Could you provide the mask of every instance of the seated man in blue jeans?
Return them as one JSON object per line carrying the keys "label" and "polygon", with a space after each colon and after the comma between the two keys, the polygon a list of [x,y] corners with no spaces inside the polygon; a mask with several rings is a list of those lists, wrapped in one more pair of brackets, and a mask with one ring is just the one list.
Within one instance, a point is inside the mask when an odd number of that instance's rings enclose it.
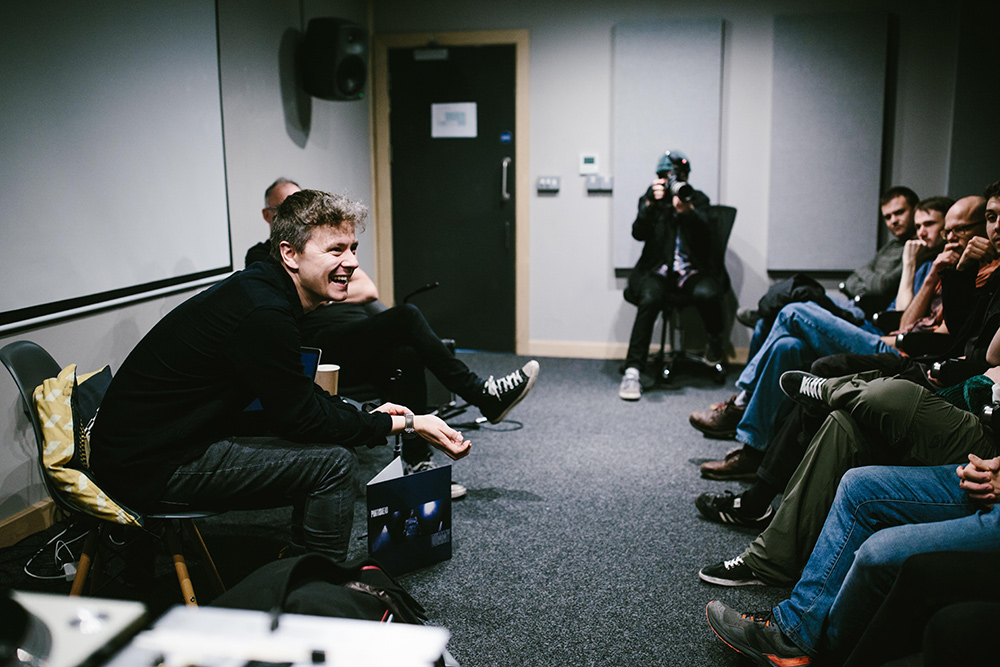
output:
{"label": "seated man in blue jeans", "polygon": [[[721,461],[702,464],[702,475],[718,479],[752,477],[774,435],[776,426],[792,407],[778,387],[778,379],[786,370],[805,369],[818,358],[839,353],[874,354],[886,353],[899,354],[893,345],[894,337],[848,323],[815,303],[790,303],[780,311],[771,329],[741,374],[736,385],[741,391],[720,407],[692,413],[688,421],[702,432],[713,432],[723,427],[735,430],[736,439],[745,446]],[[954,236],[927,273],[928,278],[937,281],[938,271],[953,264],[959,271],[976,271],[991,264],[996,259],[996,251],[985,238],[971,244],[968,237],[958,235],[955,230],[984,226],[985,199],[981,197],[966,197],[955,203],[945,217],[945,232]],[[915,323],[930,313],[931,301],[922,297],[930,291],[921,288],[903,315],[903,325]]]}
{"label": "seated man in blue jeans", "polygon": [[865,467],[848,471],[840,483],[833,506],[806,567],[789,598],[765,613],[740,614],[717,600],[708,604],[706,614],[713,631],[729,646],[761,665],[807,665],[819,654],[848,650],[858,639],[890,589],[903,562],[911,555],[939,551],[1000,552],[1000,511],[992,507],[1000,493],[1000,456],[985,460],[970,453],[967,465],[953,466],[915,467]]}
{"label": "seated man in blue jeans", "polygon": [[[340,196],[309,190],[290,195],[275,213],[271,234],[272,262],[257,262],[188,300],[169,313],[147,333],[128,356],[110,384],[91,433],[91,465],[102,486],[117,499],[147,513],[187,507],[208,510],[253,509],[293,506],[292,538],[306,549],[343,561],[347,554],[354,513],[356,458],[352,448],[384,444],[389,433],[416,433],[455,460],[469,453],[470,443],[436,416],[413,414],[405,405],[385,404],[371,413],[360,412],[341,398],[327,394],[301,371],[299,320],[325,302],[345,300],[350,279],[357,266],[355,229],[368,213],[364,206]],[[259,398],[265,423],[249,422],[245,408]]]}

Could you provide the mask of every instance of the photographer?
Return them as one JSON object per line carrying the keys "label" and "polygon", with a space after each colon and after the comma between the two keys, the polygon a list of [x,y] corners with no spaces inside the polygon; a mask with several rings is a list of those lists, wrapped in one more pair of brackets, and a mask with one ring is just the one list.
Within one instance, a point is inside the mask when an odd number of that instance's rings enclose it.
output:
{"label": "photographer", "polygon": [[656,319],[668,293],[680,293],[692,298],[699,311],[709,337],[705,353],[706,362],[717,363],[723,358],[723,318],[721,299],[727,286],[724,267],[712,265],[712,250],[715,244],[707,224],[708,196],[687,184],[691,163],[683,152],[671,149],[661,155],[656,166],[657,177],[639,200],[637,216],[632,227],[632,237],[645,243],[639,260],[629,276],[624,298],[638,308],[630,339],[618,396],[625,400],[637,400],[642,396],[639,375],[645,364]]}

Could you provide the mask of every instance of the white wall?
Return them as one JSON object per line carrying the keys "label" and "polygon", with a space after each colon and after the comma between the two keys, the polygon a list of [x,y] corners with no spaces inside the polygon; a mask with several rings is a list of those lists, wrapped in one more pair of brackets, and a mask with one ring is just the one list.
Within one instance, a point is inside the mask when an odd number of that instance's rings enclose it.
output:
{"label": "white wall", "polygon": [[[240,0],[219,0],[221,68],[227,173],[234,268],[241,269],[246,248],[266,237],[267,227],[260,215],[264,188],[280,175],[292,177],[304,186],[342,192],[368,203],[371,196],[368,102],[337,102],[303,99],[311,114],[307,132],[296,120],[294,90],[289,94],[288,77],[292,75],[288,38],[301,26],[300,2],[293,0],[247,3]],[[57,324],[0,337],[0,346],[17,339],[30,339],[44,346],[60,364],[78,363],[82,371],[95,370],[106,363],[117,369],[134,345],[164,315],[194,292],[189,292],[151,300]],[[0,441],[6,449],[0,460],[0,518],[9,516],[46,497],[35,463],[35,447],[29,424],[21,413],[20,399],[12,381],[0,378]],[[365,2],[305,2],[305,16],[336,16],[366,24]],[[361,236],[361,265],[370,267],[375,252],[370,232]],[[163,203],[184,215],[184,192],[178,192],[176,201]],[[128,249],[121,249],[123,261],[127,261]],[[3,224],[18,224],[9,218]]]}
{"label": "white wall", "polygon": [[[890,181],[909,184],[924,196],[945,192],[957,29],[949,2],[874,0],[870,2],[721,0],[694,4],[672,0],[572,1],[483,3],[442,0],[373,0],[379,32],[529,28],[531,35],[531,175],[562,175],[563,191],[555,198],[531,198],[531,237],[530,336],[533,341],[570,341],[579,354],[621,354],[635,312],[622,301],[623,280],[614,278],[611,259],[611,199],[586,195],[575,165],[580,150],[598,150],[605,165],[611,164],[611,26],[618,21],[721,17],[726,21],[723,87],[721,202],[740,208],[727,263],[742,302],[755,302],[769,282],[765,270],[769,144],[772,16],[778,13],[884,8],[901,15],[901,57]],[[357,199],[371,202],[368,103],[298,99],[290,82],[290,38],[309,16],[338,16],[366,23],[364,1],[219,0],[222,77],[228,187],[234,267],[240,268],[246,248],[265,237],[267,229],[260,216],[264,188],[279,174],[297,179],[304,186],[344,192]],[[0,345],[23,337],[38,341],[62,364],[75,362],[88,371],[108,362],[116,369],[146,330],[191,293],[161,298],[1,338]],[[33,443],[12,382],[0,380],[0,440],[8,452],[0,460],[0,518],[10,515],[45,496],[35,471]],[[361,265],[372,266],[374,245],[369,232],[362,236]],[[165,204],[184,214],[183,192]],[[732,342],[746,346],[746,332],[737,327]],[[566,307],[571,303],[587,303],[587,308]]]}
{"label": "white wall", "polygon": [[[899,71],[889,181],[909,185],[923,196],[946,193],[957,34],[957,10],[946,1],[859,0],[845,1],[822,0],[682,2],[678,0],[624,0],[613,3],[595,0],[534,2],[516,0],[500,3],[459,3],[437,0],[414,3],[397,0],[374,0],[374,25],[377,33],[519,29],[530,30],[530,168],[532,184],[539,175],[560,175],[563,189],[557,196],[531,197],[530,336],[534,349],[551,353],[560,349],[574,355],[623,356],[635,310],[621,299],[625,281],[613,275],[610,197],[587,195],[577,168],[578,153],[588,150],[599,152],[602,166],[611,164],[612,109],[611,44],[614,23],[720,17],[725,21],[720,202],[740,209],[726,260],[740,303],[754,304],[770,283],[766,272],[773,16],[780,14],[886,10],[900,19]],[[737,324],[730,337],[737,348],[748,345],[748,332]],[[641,192],[621,192],[614,195],[637,200]],[[803,194],[803,215],[808,215],[808,194]],[[690,180],[697,184],[698,166],[695,162]],[[877,202],[872,202],[872,224],[876,224]]]}

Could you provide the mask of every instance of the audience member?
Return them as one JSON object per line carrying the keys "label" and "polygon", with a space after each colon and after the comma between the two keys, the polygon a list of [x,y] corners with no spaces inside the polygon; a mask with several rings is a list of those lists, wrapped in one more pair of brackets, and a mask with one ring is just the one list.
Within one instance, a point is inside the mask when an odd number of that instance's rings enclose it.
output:
{"label": "audience member", "polygon": [[[903,562],[913,554],[954,550],[1000,553],[1000,512],[992,507],[1000,490],[1000,456],[986,460],[970,454],[967,464],[957,467],[958,481],[953,466],[913,467],[869,466],[848,471],[840,483],[834,503],[804,572],[788,598],[764,614],[740,614],[718,601],[709,602],[706,611],[711,628],[727,645],[762,665],[807,665],[818,655],[832,652],[843,653],[858,640],[892,585]],[[972,585],[967,580],[958,586]]]}
{"label": "audience member", "polygon": [[[780,391],[777,380],[787,370],[808,368],[817,358],[840,353],[900,355],[895,346],[896,335],[887,336],[870,325],[855,326],[811,302],[789,304],[781,310],[770,331],[742,372],[737,383],[740,392],[724,404],[712,406],[707,410],[693,412],[689,418],[690,424],[704,433],[713,434],[733,429],[743,447],[728,454],[723,460],[706,462],[701,468],[704,476],[717,479],[752,478],[775,434],[776,426],[791,411],[791,404]],[[924,291],[923,286],[903,314],[903,326],[935,326],[934,300],[921,298]],[[982,197],[968,197],[954,204],[948,211],[953,227],[964,226],[971,218],[982,217]],[[961,270],[977,268],[984,252],[978,244],[960,257]],[[937,269],[959,253],[960,246],[947,247],[928,271],[928,276],[937,276]]]}
{"label": "audience member", "polygon": [[[270,250],[275,261],[257,262],[181,304],[150,330],[127,357],[108,388],[92,432],[91,465],[105,487],[124,502],[146,512],[188,508],[220,510],[293,506],[293,539],[307,549],[342,561],[347,553],[354,512],[356,458],[352,448],[384,444],[389,433],[415,432],[456,460],[468,454],[471,443],[434,415],[415,415],[405,406],[388,403],[369,413],[359,411],[342,399],[327,394],[301,371],[299,320],[327,301],[344,301],[352,273],[357,269],[355,228],[364,222],[366,207],[342,197],[313,190],[291,194],[273,215]],[[269,433],[249,433],[246,407],[259,398]]]}
{"label": "audience member", "polygon": [[[932,466],[963,461],[971,453],[987,459],[997,454],[993,436],[972,412],[993,401],[990,389],[1000,378],[1000,368],[991,368],[985,376],[976,376],[940,395],[901,378],[875,378],[876,372],[826,380],[802,371],[790,371],[782,377],[782,388],[799,402],[825,404],[832,409],[793,475],[771,524],[736,558],[703,568],[698,576],[706,582],[724,586],[765,585],[789,585],[796,582],[809,557],[831,505],[839,480],[848,469],[871,464],[892,464],[914,466]],[[992,361],[1000,365],[1000,349]],[[998,329],[993,342],[1000,341]]]}
{"label": "audience member", "polygon": [[[703,475],[720,479],[747,478],[755,481],[748,489],[738,495],[726,490],[722,494],[710,492],[701,494],[695,502],[701,514],[711,521],[763,529],[773,516],[772,500],[784,489],[801,459],[809,442],[828,413],[794,406],[786,417],[776,422],[775,433],[763,454],[758,457],[755,452],[747,455],[739,449],[729,452],[723,460],[703,463]],[[908,279],[906,264],[923,252],[939,251],[944,242],[945,215],[952,207],[952,200],[942,197],[933,197],[919,203],[915,214],[919,238],[907,241],[906,252],[911,259],[904,258],[904,273],[901,284]],[[860,359],[877,361],[883,359],[894,368],[890,374],[907,372],[897,360],[903,360],[915,367],[915,363],[894,353],[877,355],[851,355]],[[878,368],[871,362],[830,374],[818,360],[812,365],[811,371],[824,377],[838,376]],[[941,327],[942,316],[939,299],[930,306],[936,316],[914,322],[910,327],[916,329],[924,326]],[[914,272],[915,279],[910,284],[911,297],[914,284],[919,289],[934,260],[924,262]],[[927,368],[913,368],[905,377],[920,382],[923,378]],[[960,209],[956,209],[950,219],[953,228],[964,225],[965,219],[957,214]],[[983,350],[993,335],[989,331]],[[754,462],[760,460],[757,470],[751,469]],[[917,243],[926,249],[920,252]],[[985,235],[985,223],[980,231]]]}
{"label": "audience member", "polygon": [[[853,272],[839,287],[841,294],[831,300],[827,295],[815,301],[838,317],[844,317],[856,325],[866,320],[866,312],[855,303],[856,298],[866,299],[875,310],[888,304],[897,292],[903,268],[902,255],[905,242],[914,236],[914,211],[919,198],[913,190],[904,186],[894,186],[883,193],[879,200],[881,215],[892,238],[878,250],[873,259]],[[748,327],[756,328],[763,315],[759,308],[739,308],[736,315],[737,320]],[[776,289],[782,289],[782,282],[773,286],[759,303],[777,303],[783,305],[789,300],[770,293]],[[770,329],[766,321],[762,330],[755,331],[757,339],[761,341]],[[751,343],[751,358],[756,350]],[[799,299],[810,298],[808,292]]]}
{"label": "audience member", "polygon": [[639,200],[637,216],[632,226],[633,239],[644,242],[641,256],[629,276],[623,298],[637,307],[618,395],[624,400],[639,400],[641,396],[640,374],[644,369],[649,352],[653,329],[668,293],[676,292],[689,296],[698,310],[708,335],[705,357],[707,363],[716,364],[723,360],[723,333],[724,321],[721,299],[729,285],[725,267],[717,265],[714,251],[722,241],[714,238],[707,217],[709,197],[687,185],[691,164],[681,151],[671,149],[661,155],[656,166],[657,177]]}

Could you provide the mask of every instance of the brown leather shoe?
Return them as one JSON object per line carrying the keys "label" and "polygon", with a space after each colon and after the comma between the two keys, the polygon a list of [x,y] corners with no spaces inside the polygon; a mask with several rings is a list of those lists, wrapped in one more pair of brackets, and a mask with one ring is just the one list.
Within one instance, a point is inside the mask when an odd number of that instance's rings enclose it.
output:
{"label": "brown leather shoe", "polygon": [[756,478],[756,472],[763,458],[763,453],[753,448],[744,446],[738,449],[730,450],[722,460],[710,461],[701,464],[700,468],[702,476],[709,479],[722,480],[751,479]]}
{"label": "brown leather shoe", "polygon": [[745,408],[740,408],[735,405],[735,394],[725,402],[713,404],[708,410],[694,411],[689,416],[689,423],[696,429],[700,431],[707,437],[721,439],[735,439],[737,425],[743,416]]}

